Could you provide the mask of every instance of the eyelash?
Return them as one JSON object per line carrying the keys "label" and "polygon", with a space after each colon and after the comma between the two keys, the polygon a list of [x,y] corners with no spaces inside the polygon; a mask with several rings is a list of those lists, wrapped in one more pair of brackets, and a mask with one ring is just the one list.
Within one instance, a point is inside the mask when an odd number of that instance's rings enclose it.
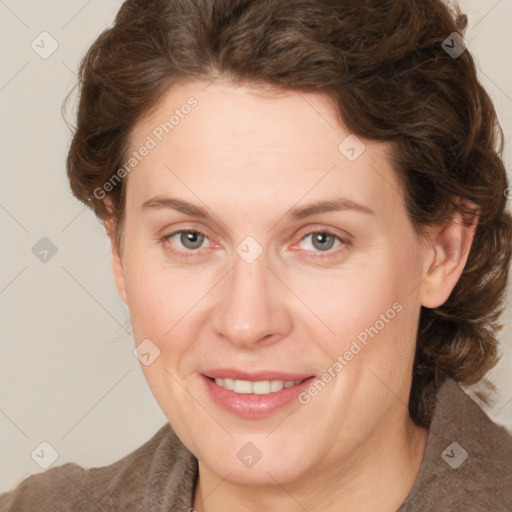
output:
{"label": "eyelash", "polygon": [[[342,238],[338,235],[328,229],[316,230],[307,232],[300,238],[299,243],[309,236],[317,234],[324,234],[333,237],[339,241],[340,243],[337,248],[326,251],[307,251],[306,257],[313,260],[320,260],[337,256],[346,251],[351,245],[350,240]],[[177,234],[184,233],[190,233],[199,234],[208,240],[208,235],[199,229],[181,229],[164,236],[159,241],[164,244],[171,238]],[[200,249],[194,250],[179,250],[169,248],[170,251],[184,258],[193,257],[197,257]]]}

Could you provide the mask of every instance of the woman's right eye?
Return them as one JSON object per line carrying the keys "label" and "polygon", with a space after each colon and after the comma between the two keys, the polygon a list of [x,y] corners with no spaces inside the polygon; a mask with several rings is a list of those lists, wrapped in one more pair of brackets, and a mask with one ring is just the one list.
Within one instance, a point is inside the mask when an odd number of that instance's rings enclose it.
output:
{"label": "woman's right eye", "polygon": [[167,235],[160,240],[167,244],[171,241],[171,244],[186,252],[194,252],[205,247],[202,245],[208,240],[207,235],[197,230],[179,230]]}

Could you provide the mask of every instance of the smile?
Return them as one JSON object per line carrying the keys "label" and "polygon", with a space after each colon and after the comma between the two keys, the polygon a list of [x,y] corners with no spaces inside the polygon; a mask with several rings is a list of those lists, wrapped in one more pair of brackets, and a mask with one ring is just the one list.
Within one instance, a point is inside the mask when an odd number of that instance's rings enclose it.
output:
{"label": "smile", "polygon": [[215,383],[219,386],[227,390],[242,394],[253,394],[264,395],[281,391],[285,388],[291,387],[300,383],[300,380],[296,381],[270,380],[256,381],[254,382],[246,380],[239,380],[228,378],[216,378]]}
{"label": "smile", "polygon": [[200,380],[205,387],[205,391],[213,403],[225,410],[240,417],[255,419],[270,416],[287,407],[297,407],[297,397],[316,377],[303,374],[271,371],[263,371],[252,373],[231,369],[206,370],[204,374],[199,374]]}

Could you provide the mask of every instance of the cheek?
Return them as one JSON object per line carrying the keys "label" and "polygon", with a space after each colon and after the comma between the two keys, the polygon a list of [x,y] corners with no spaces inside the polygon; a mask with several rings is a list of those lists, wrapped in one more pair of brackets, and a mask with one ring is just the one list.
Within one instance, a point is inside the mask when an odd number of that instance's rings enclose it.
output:
{"label": "cheek", "polygon": [[379,265],[374,265],[361,274],[360,280],[350,281],[353,289],[349,300],[345,301],[346,312],[343,316],[347,323],[338,327],[343,334],[341,341],[345,361],[350,359],[347,368],[347,374],[359,379],[358,372],[364,373],[368,393],[385,381],[387,388],[396,390],[403,389],[403,385],[410,377],[414,359],[420,304],[418,296],[418,284],[421,280],[419,259],[414,257],[416,248],[412,245],[406,249],[406,241],[400,243],[403,250],[396,250],[393,246]]}
{"label": "cheek", "polygon": [[317,271],[315,275],[296,275],[294,290],[310,311],[303,310],[298,317],[310,332],[310,338],[318,340],[325,364],[339,361],[339,355],[345,373],[357,378],[357,372],[373,368],[387,378],[393,379],[392,369],[401,370],[397,373],[408,372],[414,355],[419,302],[414,286],[420,281],[418,258],[407,256],[416,253],[411,241],[401,240],[400,246],[389,243],[376,249],[370,254],[356,258],[344,268],[333,271]]}
{"label": "cheek", "polygon": [[153,276],[143,273],[139,274],[132,272],[127,282],[127,296],[134,336],[136,342],[143,338],[161,338],[165,332],[172,327],[173,316],[172,312],[176,310],[176,304],[173,304],[172,295],[165,293],[165,283],[154,279]]}
{"label": "cheek", "polygon": [[[207,312],[204,308],[211,296],[211,291],[216,279],[213,270],[206,269],[200,272],[184,268],[173,268],[140,251],[138,255],[134,250],[127,260],[125,267],[127,297],[135,343],[137,345],[149,339],[159,357],[154,364],[141,367],[155,396],[165,393],[166,386],[172,385],[172,378],[167,371],[180,379],[185,379],[196,366],[201,355],[197,341],[201,338],[200,333],[207,323]],[[180,389],[175,389],[175,394],[180,395]]]}
{"label": "cheek", "polygon": [[391,267],[391,258],[379,262],[376,257],[370,264],[356,264],[350,268],[339,269],[335,271],[318,271],[316,275],[298,274],[293,278],[293,290],[307,308],[302,308],[302,320],[310,319],[310,325],[317,325],[321,319],[326,332],[330,331],[332,339],[339,337],[343,338],[352,337],[377,323],[381,327],[381,315],[385,315],[384,321],[396,319],[398,309],[402,309],[406,296],[404,290],[408,288],[400,282],[404,278],[399,271]]}
{"label": "cheek", "polygon": [[[160,266],[143,257],[143,252],[133,253],[126,263],[126,288],[135,345],[142,347],[138,350],[142,370],[153,395],[166,415],[175,422],[185,422],[187,415],[194,411],[194,404],[179,382],[184,383],[189,374],[190,364],[186,363],[194,353],[194,341],[197,337],[195,334],[200,324],[198,317],[199,308],[193,307],[205,292],[198,287],[199,279],[186,278],[171,269]],[[151,360],[145,365],[140,355],[149,351]]]}
{"label": "cheek", "polygon": [[194,313],[194,306],[206,292],[208,279],[198,279],[197,274],[169,267],[142,251],[138,253],[133,252],[125,264],[125,274],[127,299],[136,341],[141,337],[149,337],[150,333],[157,338],[165,338],[177,323],[185,317]]}

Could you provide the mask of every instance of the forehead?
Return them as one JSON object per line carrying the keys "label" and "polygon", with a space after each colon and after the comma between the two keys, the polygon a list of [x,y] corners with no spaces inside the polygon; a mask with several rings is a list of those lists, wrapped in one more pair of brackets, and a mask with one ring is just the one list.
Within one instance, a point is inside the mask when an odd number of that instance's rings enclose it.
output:
{"label": "forehead", "polygon": [[152,133],[158,139],[171,139],[168,135],[173,134],[171,143],[178,144],[182,147],[189,145],[200,146],[205,149],[210,146],[220,146],[239,150],[258,149],[263,146],[268,150],[287,150],[301,153],[318,152],[317,140],[312,140],[308,137],[313,131],[321,135],[326,145],[333,144],[335,148],[340,135],[349,133],[337,118],[334,102],[325,94],[317,94],[295,91],[270,89],[254,85],[237,86],[226,79],[218,79],[211,83],[197,82],[186,82],[171,87],[152,111],[139,122],[134,131],[132,142],[136,145],[138,136]]}
{"label": "forehead", "polygon": [[250,200],[266,202],[280,196],[290,206],[306,196],[310,200],[323,196],[335,188],[356,200],[384,207],[386,202],[397,200],[396,176],[391,168],[388,144],[358,138],[339,120],[334,103],[326,94],[271,90],[253,86],[239,86],[217,79],[214,83],[189,82],[171,87],[150,114],[141,120],[132,132],[131,152],[150,143],[152,148],[128,177],[128,200],[136,198],[139,205],[153,195],[171,192],[177,187],[186,195],[210,196],[213,190],[229,194],[232,202]]}

